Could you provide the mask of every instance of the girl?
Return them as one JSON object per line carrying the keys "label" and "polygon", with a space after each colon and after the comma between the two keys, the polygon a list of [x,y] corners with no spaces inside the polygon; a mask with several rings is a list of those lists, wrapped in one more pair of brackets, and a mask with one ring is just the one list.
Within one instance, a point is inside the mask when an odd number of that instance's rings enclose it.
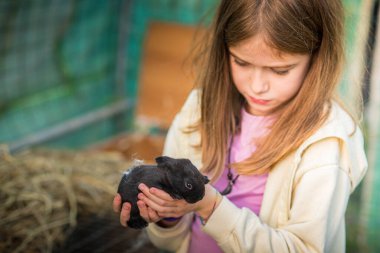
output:
{"label": "girl", "polygon": [[[351,116],[337,103],[335,91],[341,74],[343,57],[343,10],[341,0],[222,0],[218,10],[204,59],[198,88],[191,93],[182,109],[176,117],[168,133],[164,149],[164,155],[188,158],[211,179],[203,199],[195,204],[189,204],[182,200],[175,200],[161,190],[140,185],[139,205],[140,213],[150,224],[147,230],[150,239],[157,247],[178,252],[345,252],[345,212],[349,196],[364,176],[367,166],[361,131]],[[121,209],[120,220],[124,226],[129,218],[130,205],[126,202]],[[116,196],[113,205],[116,212],[120,211],[121,203],[120,196]]]}

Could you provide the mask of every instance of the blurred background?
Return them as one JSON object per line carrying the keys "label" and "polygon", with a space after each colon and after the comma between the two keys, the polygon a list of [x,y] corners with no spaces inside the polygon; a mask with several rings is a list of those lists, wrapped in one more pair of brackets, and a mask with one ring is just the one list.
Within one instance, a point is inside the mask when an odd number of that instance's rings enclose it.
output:
{"label": "blurred background", "polygon": [[[0,252],[158,252],[140,231],[121,228],[117,216],[110,210],[113,196],[122,172],[132,166],[134,159],[141,159],[148,163],[160,154],[167,129],[194,84],[194,77],[191,67],[191,53],[212,19],[219,0],[34,0],[0,0]],[[380,65],[379,0],[343,0],[346,12],[346,64],[340,92],[348,104],[355,105],[355,94],[363,93],[365,106],[363,122],[369,165],[368,174],[358,189],[352,194],[347,213],[347,252],[380,252],[380,215],[380,199],[376,191],[380,182],[380,114]],[[364,83],[362,89],[357,83]]]}

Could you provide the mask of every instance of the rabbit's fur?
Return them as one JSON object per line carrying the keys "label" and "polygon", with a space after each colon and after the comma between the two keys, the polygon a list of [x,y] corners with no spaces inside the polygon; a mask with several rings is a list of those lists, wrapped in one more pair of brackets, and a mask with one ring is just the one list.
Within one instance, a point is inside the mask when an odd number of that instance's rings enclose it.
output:
{"label": "rabbit's fur", "polygon": [[139,165],[133,168],[123,175],[118,187],[118,192],[122,198],[122,202],[129,202],[132,206],[129,220],[127,223],[130,228],[140,229],[145,227],[149,224],[140,216],[137,204],[137,196],[140,191],[137,186],[141,183],[143,183],[149,187],[153,187],[161,189],[169,194],[176,199],[184,199],[189,203],[194,203],[202,199],[205,193],[205,186],[209,181],[207,177],[202,175],[196,167],[187,159],[176,159],[165,156],[155,158],[157,165]]}

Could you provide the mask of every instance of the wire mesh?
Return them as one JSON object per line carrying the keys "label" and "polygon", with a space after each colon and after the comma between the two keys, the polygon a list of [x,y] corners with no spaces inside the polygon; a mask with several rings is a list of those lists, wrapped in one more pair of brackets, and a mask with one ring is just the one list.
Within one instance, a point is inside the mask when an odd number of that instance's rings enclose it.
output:
{"label": "wire mesh", "polygon": [[[120,19],[129,13],[124,9],[127,1],[116,0],[112,1],[93,1],[87,0],[69,1],[49,0],[27,1],[15,1],[9,0],[0,2],[0,36],[4,42],[0,46],[0,142],[11,142],[71,119],[111,104],[122,99],[125,94],[119,94],[124,90],[117,86],[124,85],[117,82],[116,78],[118,74],[118,57],[120,48],[126,45],[119,45],[120,35],[127,36],[128,34],[120,30]],[[111,133],[112,124],[102,131]],[[126,29],[125,25],[121,28]],[[126,128],[125,123],[122,127]]]}

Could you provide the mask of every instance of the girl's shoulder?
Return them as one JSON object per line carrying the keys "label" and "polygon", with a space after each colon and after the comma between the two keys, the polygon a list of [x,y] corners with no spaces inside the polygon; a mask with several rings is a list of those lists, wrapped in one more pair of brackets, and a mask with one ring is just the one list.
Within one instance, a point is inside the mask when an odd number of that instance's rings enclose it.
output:
{"label": "girl's shoulder", "polygon": [[351,182],[352,191],[363,177],[367,169],[368,165],[364,147],[364,139],[361,131],[359,127],[347,111],[346,111],[337,103],[333,103],[331,109],[328,119],[320,128],[300,146],[295,155],[296,159],[301,163],[298,172],[299,175],[316,168],[334,167],[346,172]]}
{"label": "girl's shoulder", "polygon": [[195,124],[199,119],[200,117],[200,109],[201,93],[199,89],[193,89],[189,94],[187,98],[179,112],[176,117],[176,121],[180,123],[181,126],[186,126]]}
{"label": "girl's shoulder", "polygon": [[334,137],[345,140],[351,136],[358,131],[361,135],[361,131],[358,125],[353,118],[340,104],[336,102],[332,102],[330,111],[328,116],[325,122],[309,139],[313,140],[314,139],[322,139],[330,137]]}
{"label": "girl's shoulder", "polygon": [[331,110],[327,123],[331,122],[331,123],[345,126],[347,131],[351,132],[355,131],[355,130],[358,126],[357,124],[349,112],[344,109],[338,102],[333,101],[332,103]]}
{"label": "girl's shoulder", "polygon": [[193,89],[189,94],[181,110],[181,111],[186,110],[190,111],[189,110],[193,111],[194,110],[198,110],[200,106],[201,96],[201,91],[198,89]]}

